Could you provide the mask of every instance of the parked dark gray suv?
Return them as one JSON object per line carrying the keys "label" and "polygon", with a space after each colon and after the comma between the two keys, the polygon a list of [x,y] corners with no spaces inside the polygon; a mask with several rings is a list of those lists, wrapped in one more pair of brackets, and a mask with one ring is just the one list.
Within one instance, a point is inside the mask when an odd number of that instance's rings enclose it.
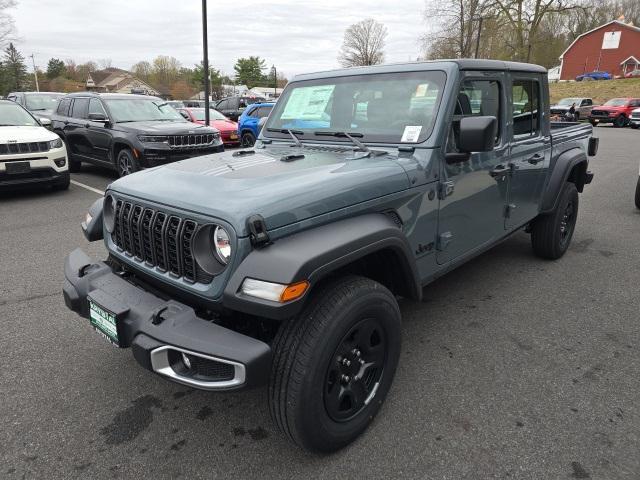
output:
{"label": "parked dark gray suv", "polygon": [[60,100],[57,110],[52,116],[52,129],[66,142],[69,159],[70,172],[78,172],[83,161],[115,169],[121,177],[143,168],[152,167],[184,159],[224,151],[218,129],[188,122],[174,109],[163,100],[157,97],[143,95],[82,92],[67,95]]}

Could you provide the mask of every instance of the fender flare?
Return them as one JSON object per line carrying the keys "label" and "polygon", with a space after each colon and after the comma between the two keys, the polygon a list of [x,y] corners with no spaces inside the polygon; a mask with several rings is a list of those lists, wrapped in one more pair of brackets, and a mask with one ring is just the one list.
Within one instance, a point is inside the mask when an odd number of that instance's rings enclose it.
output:
{"label": "fender flare", "polygon": [[588,163],[587,155],[579,148],[575,147],[561,154],[555,164],[543,195],[542,201],[541,212],[544,214],[552,212],[556,207],[563,185],[569,178],[574,167],[582,164],[584,165],[575,180],[576,186],[579,192],[583,191],[585,183],[587,183],[586,178]]}
{"label": "fender flare", "polygon": [[120,144],[124,145],[132,151],[135,147],[131,144],[132,143],[124,138],[117,138],[113,137],[111,140],[111,144],[109,150],[111,156],[110,161],[116,166],[116,145]]}
{"label": "fender flare", "polygon": [[[381,213],[373,213],[342,220],[300,232],[278,240],[269,246],[253,251],[245,258],[232,275],[223,293],[223,304],[227,308],[263,317],[281,320],[294,316],[302,309],[307,298],[315,285],[330,274],[369,254],[383,250],[388,250],[394,254],[411,298],[420,299],[422,294],[421,285],[410,245],[402,230],[386,215]],[[301,298],[284,304],[246,296],[239,292],[245,278],[250,278],[284,284],[290,284],[306,280],[312,285]]]}

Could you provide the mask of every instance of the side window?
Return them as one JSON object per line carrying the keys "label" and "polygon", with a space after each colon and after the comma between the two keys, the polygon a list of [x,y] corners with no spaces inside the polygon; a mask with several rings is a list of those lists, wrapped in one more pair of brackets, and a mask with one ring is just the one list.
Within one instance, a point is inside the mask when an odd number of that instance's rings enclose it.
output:
{"label": "side window", "polygon": [[263,118],[268,116],[271,110],[271,107],[260,107],[256,109],[257,111],[257,117],[259,118]]}
{"label": "side window", "polygon": [[63,98],[59,103],[57,110],[57,114],[67,117],[69,113],[69,108],[71,104],[71,98]]}
{"label": "side window", "polygon": [[74,100],[72,108],[72,118],[78,118],[82,119],[87,117],[89,98],[77,97]]}
{"label": "side window", "polygon": [[228,100],[223,100],[218,104],[217,109],[221,110],[224,109],[228,109]]}
{"label": "side window", "polygon": [[17,101],[17,99],[15,95],[10,95],[6,98],[9,100],[15,102]]}
{"label": "side window", "polygon": [[592,104],[592,100],[590,99],[586,99],[582,101],[581,106],[591,106]]}
{"label": "side window", "polygon": [[541,110],[540,103],[539,84],[537,81],[529,79],[514,79],[512,87],[512,96],[513,102],[511,114],[512,115],[513,133],[514,140],[520,140],[538,136],[540,132],[540,114]]}
{"label": "side window", "polygon": [[460,128],[460,120],[465,117],[482,116],[495,116],[498,120],[499,128],[495,140],[496,144],[499,143],[502,134],[501,130],[500,113],[502,109],[502,97],[500,93],[500,83],[496,80],[465,80],[461,85],[458,95],[447,146],[447,152],[458,152],[458,143]]}
{"label": "side window", "polygon": [[106,116],[106,112],[100,100],[96,98],[91,98],[89,104],[88,113],[102,114]]}

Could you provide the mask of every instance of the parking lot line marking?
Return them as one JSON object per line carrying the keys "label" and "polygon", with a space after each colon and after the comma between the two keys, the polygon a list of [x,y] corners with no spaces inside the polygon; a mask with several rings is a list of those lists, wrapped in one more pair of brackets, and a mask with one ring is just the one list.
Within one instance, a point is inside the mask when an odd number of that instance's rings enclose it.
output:
{"label": "parking lot line marking", "polygon": [[104,191],[97,189],[74,180],[70,180],[70,184],[71,183],[77,186],[81,187],[98,194],[102,196],[104,195]]}

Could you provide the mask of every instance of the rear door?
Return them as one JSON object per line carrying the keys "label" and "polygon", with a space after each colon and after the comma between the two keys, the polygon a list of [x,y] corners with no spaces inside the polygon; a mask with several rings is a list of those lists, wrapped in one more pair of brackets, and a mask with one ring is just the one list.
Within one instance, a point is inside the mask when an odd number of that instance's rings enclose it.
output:
{"label": "rear door", "polygon": [[456,108],[452,119],[445,152],[449,154],[459,153],[457,146],[459,135],[460,122],[463,117],[478,116],[494,116],[498,119],[499,127],[493,151],[472,153],[467,161],[460,162],[444,161],[443,165],[438,222],[437,260],[438,264],[444,264],[498,239],[504,236],[504,212],[507,188],[506,174],[508,167],[508,135],[504,128],[506,97],[504,72],[468,72],[462,80],[459,89]]}
{"label": "rear door", "polygon": [[[87,141],[89,149],[88,155],[97,160],[106,162],[109,161],[109,151],[112,137],[110,129],[106,127],[105,123],[91,120],[87,116],[87,120],[85,124]],[[103,114],[107,118],[107,113],[100,99],[94,97],[89,100],[88,113]]]}
{"label": "rear door", "polygon": [[508,204],[506,211],[505,227],[509,229],[521,227],[538,215],[545,174],[550,162],[551,152],[551,137],[543,105],[543,83],[541,75],[515,72],[511,72],[509,94],[512,100],[508,120],[510,127],[510,166]]}
{"label": "rear door", "polygon": [[73,100],[70,111],[69,116],[65,121],[63,130],[67,143],[74,153],[85,158],[90,158],[91,147],[87,139],[87,130],[86,126],[89,101],[89,97],[73,97]]}

